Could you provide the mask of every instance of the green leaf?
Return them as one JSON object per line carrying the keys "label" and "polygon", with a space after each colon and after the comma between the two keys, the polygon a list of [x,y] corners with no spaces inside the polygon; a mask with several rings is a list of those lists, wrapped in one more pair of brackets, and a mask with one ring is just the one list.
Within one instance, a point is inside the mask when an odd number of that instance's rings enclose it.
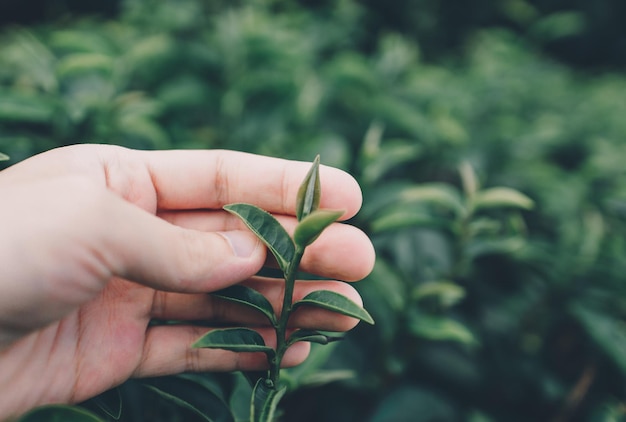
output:
{"label": "green leaf", "polygon": [[[230,394],[230,386],[225,385],[235,378],[227,374],[185,374],[143,379],[139,385],[144,389],[147,394],[142,394],[146,397],[142,401],[147,403],[156,399],[160,401],[166,400],[176,405],[177,420],[188,422],[206,421],[207,418],[216,422],[234,422],[235,418],[226,397]],[[132,409],[133,401],[129,401],[128,406]],[[249,403],[251,388],[247,395]],[[156,409],[165,409],[160,406]]]}
{"label": "green leaf", "polygon": [[410,140],[395,140],[385,140],[385,144],[369,159],[363,170],[363,178],[366,183],[372,184],[382,179],[386,173],[404,164],[415,160],[423,151],[423,146],[415,143]]}
{"label": "green leaf", "polygon": [[465,289],[462,287],[452,282],[446,281],[433,281],[421,284],[414,289],[413,294],[413,298],[419,301],[433,299],[437,301],[442,306],[446,308],[453,306],[465,297]]}
{"label": "green leaf", "polygon": [[275,257],[281,269],[285,272],[295,253],[295,247],[293,242],[288,234],[279,222],[269,213],[253,205],[242,203],[237,203],[224,206],[225,210],[232,213],[242,219],[247,226],[259,237],[270,250]]}
{"label": "green leaf", "polygon": [[38,124],[44,124],[51,123],[54,119],[56,111],[56,105],[54,100],[48,97],[32,95],[20,95],[10,91],[2,91],[0,94],[0,122],[4,122],[13,123],[20,122]]}
{"label": "green leaf", "polygon": [[213,295],[226,300],[242,304],[253,308],[259,311],[265,315],[274,326],[276,323],[276,317],[272,306],[268,300],[261,294],[255,290],[246,286],[240,285],[234,285],[229,287],[212,293]]}
{"label": "green leaf", "polygon": [[298,221],[300,221],[314,211],[318,209],[320,201],[321,191],[319,172],[320,156],[317,155],[310,169],[299,188],[296,201],[296,214]]}
{"label": "green leaf", "polygon": [[37,408],[29,412],[18,420],[18,422],[105,422],[94,414],[84,409],[75,406],[61,405],[50,405]]}
{"label": "green leaf", "polygon": [[529,197],[514,189],[503,187],[495,187],[478,192],[475,197],[473,203],[474,209],[483,209],[505,207],[510,207],[524,209],[528,210],[533,208],[534,202]]}
{"label": "green leaf", "polygon": [[273,422],[275,419],[276,410],[281,399],[284,395],[286,391],[286,387],[276,389],[267,384],[269,380],[263,378],[258,380],[253,391],[253,396],[251,404],[251,422]]}
{"label": "green leaf", "polygon": [[355,379],[357,375],[357,371],[346,369],[340,370],[319,370],[312,374],[301,380],[299,386],[302,387],[319,387],[330,383],[349,380]]}
{"label": "green leaf", "polygon": [[475,238],[468,244],[465,250],[466,256],[472,260],[485,255],[508,255],[513,256],[523,252],[527,243],[526,239],[520,236],[512,236],[498,239],[487,239]]}
{"label": "green leaf", "polygon": [[108,76],[113,72],[115,63],[111,57],[105,54],[95,53],[74,53],[64,57],[57,63],[57,75],[61,79],[91,72],[102,73]]}
{"label": "green leaf", "polygon": [[445,396],[441,396],[432,390],[415,386],[407,383],[406,384],[393,387],[378,398],[375,408],[371,412],[368,422],[387,422],[422,421],[451,421],[458,420],[454,406]]}
{"label": "green leaf", "polygon": [[96,406],[106,414],[115,420],[119,420],[121,416],[122,412],[122,400],[119,388],[113,388],[95,397],[90,400]]}
{"label": "green leaf", "polygon": [[438,183],[426,183],[419,185],[410,187],[403,190],[400,194],[398,199],[405,203],[428,203],[451,211],[458,215],[464,211],[464,207],[460,197],[458,191],[448,184]]}
{"label": "green leaf", "polygon": [[219,329],[211,331],[198,339],[192,346],[195,348],[204,348],[221,349],[238,352],[265,352],[269,357],[275,353],[273,349],[265,345],[264,340],[260,334],[253,330],[245,328],[229,328],[225,329]]}
{"label": "green leaf", "polygon": [[373,325],[374,321],[367,311],[346,297],[336,292],[324,290],[319,290],[309,294],[299,301],[294,304],[293,309],[303,305],[307,305],[314,306],[329,310],[348,316],[353,317]]}
{"label": "green leaf", "polygon": [[465,161],[459,166],[459,170],[462,184],[465,195],[469,198],[473,198],[480,187],[476,173],[472,165],[469,162]]}
{"label": "green leaf", "polygon": [[336,221],[346,212],[342,210],[316,210],[302,219],[296,227],[294,234],[294,241],[299,247],[304,248],[316,240],[323,230]]}
{"label": "green leaf", "polygon": [[7,155],[2,153],[0,153],[0,161],[5,161],[10,159],[11,158]]}
{"label": "green leaf", "polygon": [[469,345],[476,345],[477,341],[473,334],[469,330],[469,329],[459,322],[445,317],[434,316],[418,313],[414,313],[410,319],[409,326],[410,332],[419,337],[435,341],[451,341]]}
{"label": "green leaf", "polygon": [[197,416],[198,416],[203,420],[207,422],[214,422],[214,420],[205,414],[190,403],[183,399],[175,395],[166,392],[154,386],[150,385],[145,385],[145,387],[151,391],[156,394],[161,398],[171,402],[181,407],[190,411]]}
{"label": "green leaf", "polygon": [[570,311],[581,324],[583,328],[594,344],[598,346],[623,374],[626,374],[626,355],[623,350],[626,350],[626,325],[622,319],[610,314],[594,309],[583,303],[575,303],[570,306]]}
{"label": "green leaf", "polygon": [[405,208],[392,210],[373,220],[370,225],[372,232],[378,232],[405,229],[405,228],[426,227],[448,229],[452,227],[452,223],[449,219],[445,219],[432,215],[431,213],[419,208]]}
{"label": "green leaf", "polygon": [[253,389],[259,379],[267,375],[267,371],[265,371],[262,377],[256,377],[253,382],[248,376],[249,372],[236,372],[231,374],[232,376],[230,395],[228,401],[228,405],[236,422],[250,421],[251,402]]}
{"label": "green leaf", "polygon": [[307,330],[301,329],[296,331],[288,338],[287,343],[288,346],[300,341],[304,341],[321,344],[325,345],[332,342],[341,340],[345,337],[341,336],[331,336],[327,335],[315,330]]}

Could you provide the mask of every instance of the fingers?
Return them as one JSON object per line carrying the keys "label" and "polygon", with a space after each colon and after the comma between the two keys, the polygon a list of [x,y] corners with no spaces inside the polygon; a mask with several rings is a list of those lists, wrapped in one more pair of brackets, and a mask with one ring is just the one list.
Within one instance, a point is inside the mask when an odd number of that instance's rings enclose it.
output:
{"label": "fingers", "polygon": [[[302,270],[325,278],[352,281],[363,279],[371,272],[375,261],[375,252],[372,244],[367,235],[357,228],[346,224],[333,224],[325,230],[317,240],[307,248],[301,264]],[[243,230],[248,230],[240,219],[226,212],[220,211],[196,211],[194,212],[165,212],[159,213],[160,217],[176,225],[200,231]],[[277,215],[276,217],[289,233],[293,233],[297,222],[295,218]]]}
{"label": "fingers", "polygon": [[[229,325],[261,326],[268,325],[268,320],[259,312],[247,306],[235,303],[206,294],[181,294],[162,292],[158,292],[154,298],[151,314],[152,318],[167,320],[182,320],[187,321],[200,320]],[[353,328],[357,323],[356,319],[326,310],[309,306],[295,310],[290,319],[290,326],[295,328],[316,329],[330,331],[347,331]],[[342,294],[358,304],[362,304],[362,300],[354,288],[347,283],[332,281],[301,281],[296,283],[293,298],[294,302],[300,300],[313,291],[322,290],[329,290]],[[264,295],[272,305],[275,314],[279,315],[282,308],[284,282],[277,280],[263,278],[253,278],[243,284],[254,289]]]}
{"label": "fingers", "polygon": [[[141,363],[133,375],[137,377],[146,377],[166,375],[187,372],[253,370],[262,370],[268,367],[265,353],[240,353],[217,349],[198,349],[190,347],[198,338],[207,332],[208,328],[189,326],[155,326],[148,330]],[[298,342],[289,348],[283,357],[282,366],[286,367],[298,365],[304,361],[308,355],[311,346],[304,342]],[[275,336],[272,329],[258,329],[257,331],[262,335],[267,345],[274,348],[276,344]]]}
{"label": "fingers", "polygon": [[[233,151],[215,150],[139,151],[111,145],[94,145],[85,144],[55,149],[28,159],[4,171],[2,183],[13,184],[30,180],[72,175],[82,175],[106,186],[117,194],[147,210],[162,209],[219,209],[224,205],[235,202],[245,202],[254,204],[271,212],[294,215],[298,187],[311,166],[311,162],[299,162]],[[350,218],[359,210],[362,200],[360,188],[354,178],[341,170],[320,165],[320,175],[322,186],[321,207],[346,210],[345,219]]]}
{"label": "fingers", "polygon": [[[295,206],[297,191],[302,180],[312,164],[231,151],[213,150],[211,151],[159,151],[141,152],[141,157],[149,171],[157,193],[159,209],[199,209],[203,208],[218,209],[229,203],[242,202],[252,203],[268,211],[283,214],[295,215]],[[345,218],[350,218],[359,210],[362,200],[360,188],[354,178],[339,169],[320,166],[320,176],[322,187],[321,207],[346,210]]]}

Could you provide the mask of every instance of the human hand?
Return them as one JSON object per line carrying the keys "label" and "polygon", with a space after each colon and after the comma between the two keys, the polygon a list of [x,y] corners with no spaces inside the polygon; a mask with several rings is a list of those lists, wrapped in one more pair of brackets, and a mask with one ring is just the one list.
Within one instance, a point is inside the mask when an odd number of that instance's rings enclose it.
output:
{"label": "human hand", "polygon": [[[311,165],[228,151],[135,151],[113,146],[81,145],[49,151],[0,172],[0,383],[0,418],[16,415],[39,404],[80,402],[125,381],[130,377],[156,376],[191,371],[259,370],[267,365],[264,354],[237,353],[216,349],[193,349],[189,346],[209,328],[192,325],[193,320],[249,325],[261,332],[268,345],[274,344],[273,330],[264,326],[266,320],[244,307],[216,299],[205,293],[241,282],[262,292],[280,312],[283,282],[254,276],[267,260],[264,246],[237,218],[220,209],[229,202],[250,202],[269,211],[291,232],[295,226],[295,197],[300,182]],[[371,243],[361,231],[348,225],[333,224],[306,252],[300,268],[327,278],[354,281],[365,277],[373,267],[374,255]],[[361,194],[355,180],[342,171],[322,166],[322,208],[346,209],[345,219],[354,215],[361,205]],[[294,313],[291,324],[295,327],[342,331],[354,327],[356,320],[320,309],[301,309]],[[349,284],[329,281],[299,283],[293,297],[297,300],[315,289],[335,290],[360,303],[360,297]],[[308,343],[298,342],[285,354],[285,365],[298,364],[308,356]],[[152,318],[190,321],[189,325],[148,326]]]}

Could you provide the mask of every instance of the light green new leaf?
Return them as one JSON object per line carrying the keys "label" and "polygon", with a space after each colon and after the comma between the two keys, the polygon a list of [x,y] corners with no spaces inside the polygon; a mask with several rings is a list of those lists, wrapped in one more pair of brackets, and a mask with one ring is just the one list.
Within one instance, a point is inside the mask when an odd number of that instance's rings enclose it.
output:
{"label": "light green new leaf", "polygon": [[87,73],[93,73],[95,72],[110,75],[114,70],[115,63],[113,58],[106,54],[94,53],[75,53],[66,56],[59,60],[57,67],[57,76],[61,79]]}
{"label": "light green new leaf", "polygon": [[295,309],[300,306],[305,305],[314,306],[329,310],[348,316],[353,317],[373,325],[374,321],[370,314],[364,309],[346,297],[336,292],[324,290],[321,290],[310,293],[301,300],[295,303],[293,307]]}
{"label": "light green new leaf", "polygon": [[194,348],[202,348],[221,349],[238,352],[262,352],[271,357],[275,352],[272,348],[266,346],[264,340],[260,334],[253,330],[245,328],[227,328],[225,329],[219,329],[211,331],[198,339],[192,346]]}
{"label": "light green new leaf", "polygon": [[242,203],[237,203],[224,206],[225,210],[241,218],[244,222],[266,245],[275,257],[283,272],[287,272],[287,268],[295,253],[295,247],[289,235],[276,219],[269,213],[253,205]]}
{"label": "light green new leaf", "polygon": [[318,208],[320,203],[321,189],[319,175],[320,156],[317,155],[310,169],[299,188],[296,200],[296,214],[298,221],[300,221]]}
{"label": "light green new leaf", "polygon": [[336,221],[346,212],[342,210],[316,210],[302,219],[297,226],[294,233],[294,240],[295,244],[302,248],[307,246],[316,240],[323,230]]}
{"label": "light green new leaf", "polygon": [[216,296],[226,300],[242,304],[253,308],[259,311],[265,315],[274,326],[276,323],[276,317],[272,306],[268,300],[260,293],[253,289],[242,285],[234,285],[212,293],[213,296]]}
{"label": "light green new leaf", "polygon": [[404,208],[400,209],[394,209],[373,220],[370,224],[372,232],[378,232],[392,230],[398,230],[408,228],[422,227],[439,228],[447,230],[452,230],[452,225],[450,219],[442,218],[424,210],[416,207],[412,208]]}
{"label": "light green new leaf", "polygon": [[251,403],[251,422],[274,422],[276,410],[281,399],[284,395],[286,391],[286,387],[276,389],[269,386],[266,379],[262,378],[257,381],[253,391],[253,397]]}
{"label": "light green new leaf", "polygon": [[341,336],[331,336],[327,335],[315,330],[306,330],[302,329],[296,331],[288,338],[287,343],[288,346],[300,341],[304,341],[321,344],[325,345],[331,342],[342,340],[345,337]]}
{"label": "light green new leaf", "polygon": [[0,153],[0,161],[5,161],[10,159],[11,158],[7,155],[2,153]]}
{"label": "light green new leaf", "polygon": [[442,306],[447,308],[456,304],[465,297],[465,289],[457,284],[447,281],[432,281],[418,285],[413,291],[413,298],[418,301],[425,300],[434,299]]}
{"label": "light green new leaf", "polygon": [[503,187],[497,187],[479,191],[476,195],[473,202],[474,209],[482,209],[502,207],[510,207],[528,210],[534,206],[534,202],[529,197],[514,189]]}
{"label": "light green new leaf", "polygon": [[476,345],[478,342],[472,332],[465,326],[459,322],[448,318],[423,314],[415,314],[410,317],[409,327],[412,334],[421,338],[436,341],[451,341],[469,345]]}
{"label": "light green new leaf", "polygon": [[56,109],[56,105],[52,100],[32,95],[20,95],[13,93],[2,92],[0,99],[0,122],[16,123],[20,122],[24,123],[47,124],[54,120]]}
{"label": "light green new leaf", "polygon": [[464,206],[458,191],[451,186],[443,183],[426,183],[409,187],[400,192],[398,199],[404,203],[428,203],[448,210],[458,214],[464,212]]}
{"label": "light green new leaf", "polygon": [[104,422],[103,420],[94,414],[84,409],[75,406],[61,405],[49,405],[34,409],[18,419],[18,422]]}

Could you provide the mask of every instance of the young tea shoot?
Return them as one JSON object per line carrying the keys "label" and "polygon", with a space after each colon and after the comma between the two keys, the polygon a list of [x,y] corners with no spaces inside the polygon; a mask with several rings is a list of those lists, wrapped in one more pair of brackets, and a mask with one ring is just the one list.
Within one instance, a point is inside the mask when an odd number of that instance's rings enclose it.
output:
{"label": "young tea shoot", "polygon": [[235,285],[211,294],[226,300],[247,306],[254,309],[266,318],[276,333],[276,347],[272,348],[266,345],[262,336],[254,330],[246,328],[227,328],[210,331],[195,342],[192,347],[222,349],[237,352],[261,352],[266,355],[269,367],[266,376],[259,379],[253,389],[251,401],[251,422],[266,422],[274,420],[278,403],[286,391],[286,386],[281,384],[280,379],[281,362],[287,349],[296,342],[303,341],[326,344],[342,338],[338,336],[331,336],[315,330],[299,329],[288,335],[287,326],[291,313],[301,306],[309,306],[321,308],[358,319],[373,324],[373,320],[367,311],[346,297],[333,291],[322,290],[312,292],[299,301],[293,302],[293,293],[299,265],[307,246],[313,243],[326,228],[335,222],[343,215],[345,211],[319,209],[321,193],[318,154],[298,191],[296,201],[296,215],[298,222],[292,238],[271,214],[251,204],[239,203],[226,205],[224,209],[240,218],[245,224],[268,248],[274,256],[283,274],[285,284],[283,304],[280,314],[276,315],[271,304],[262,294],[251,288],[241,285]]}

